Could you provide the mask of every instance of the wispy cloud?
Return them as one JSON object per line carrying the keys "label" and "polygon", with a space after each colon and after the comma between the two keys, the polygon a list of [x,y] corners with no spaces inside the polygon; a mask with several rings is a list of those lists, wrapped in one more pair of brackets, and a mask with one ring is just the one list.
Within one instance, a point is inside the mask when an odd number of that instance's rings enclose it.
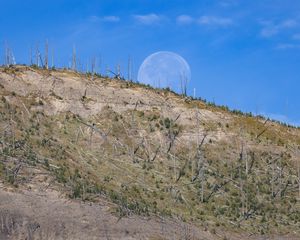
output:
{"label": "wispy cloud", "polygon": [[106,16],[102,18],[102,21],[107,22],[119,22],[120,20],[121,19],[117,16]]}
{"label": "wispy cloud", "polygon": [[234,6],[238,5],[239,1],[237,0],[221,0],[219,3],[220,6],[225,8]]}
{"label": "wispy cloud", "polygon": [[90,22],[108,22],[115,23],[120,21],[120,17],[111,15],[112,16],[105,16],[101,17],[97,16],[90,16],[89,19]]}
{"label": "wispy cloud", "polygon": [[297,20],[289,19],[280,22],[276,24],[274,22],[270,21],[262,21],[260,22],[263,27],[261,30],[261,33],[260,33],[262,37],[269,38],[278,34],[285,30],[295,28],[298,24]]}
{"label": "wispy cloud", "polygon": [[234,24],[233,20],[231,18],[227,18],[214,16],[201,16],[197,21],[197,23],[201,25],[212,26],[226,27]]}
{"label": "wispy cloud", "polygon": [[276,48],[277,49],[281,50],[292,49],[300,49],[300,44],[286,43],[280,43],[282,44],[278,44]]}
{"label": "wispy cloud", "polygon": [[89,16],[88,19],[89,22],[95,22],[99,21],[100,18],[98,16],[92,15],[94,16]]}
{"label": "wispy cloud", "polygon": [[138,23],[148,25],[157,24],[163,21],[166,18],[163,16],[152,13],[151,14],[143,15],[133,15],[134,18]]}
{"label": "wispy cloud", "polygon": [[296,34],[295,33],[292,37],[292,39],[296,40],[300,40],[300,33]]}
{"label": "wispy cloud", "polygon": [[194,22],[194,18],[188,15],[181,15],[177,17],[176,20],[177,24],[182,25],[186,25],[190,24]]}

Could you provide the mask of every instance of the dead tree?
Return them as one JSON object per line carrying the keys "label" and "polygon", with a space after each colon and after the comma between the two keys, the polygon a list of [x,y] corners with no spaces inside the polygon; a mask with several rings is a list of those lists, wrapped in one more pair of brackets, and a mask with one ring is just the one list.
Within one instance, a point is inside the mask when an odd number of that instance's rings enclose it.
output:
{"label": "dead tree", "polygon": [[45,47],[45,54],[44,58],[45,68],[48,69],[49,68],[48,55],[48,40],[46,40]]}
{"label": "dead tree", "polygon": [[275,162],[273,159],[272,164],[272,165],[271,169],[272,167],[272,171],[271,175],[272,173],[271,184],[271,196],[274,197],[275,195],[275,185],[274,187],[275,181]]}
{"label": "dead tree", "polygon": [[11,49],[8,45],[9,44],[5,43],[5,53],[4,64],[7,66],[14,65],[16,64],[14,55]]}
{"label": "dead tree", "polygon": [[[242,141],[241,145],[241,149],[239,161],[239,184],[240,192],[240,196],[242,200],[242,214],[244,215],[246,211],[245,210],[245,196],[244,187],[244,183],[242,175],[243,174],[244,158],[244,144]],[[246,172],[247,170],[247,162],[246,164]]]}
{"label": "dead tree", "polygon": [[33,65],[33,61],[32,50],[32,45],[30,48],[30,65]]}
{"label": "dead tree", "polygon": [[171,150],[171,149],[174,144],[177,137],[179,133],[180,132],[174,131],[172,131],[172,127],[174,127],[171,125],[175,124],[178,119],[180,118],[181,114],[180,114],[174,119],[173,124],[170,124],[169,129],[168,127],[168,132],[167,137],[168,135],[169,145],[167,151],[167,155]]}
{"label": "dead tree", "polygon": [[101,75],[102,70],[102,57],[101,53],[98,57],[98,72],[101,76],[102,74]]}
{"label": "dead tree", "polygon": [[201,202],[204,202],[204,187],[205,175],[204,177],[205,172],[205,168],[204,159],[201,152],[201,148],[204,142],[207,135],[204,135],[204,136],[200,144],[197,148],[197,155],[196,159],[198,160],[197,163],[197,170],[196,177],[200,180],[201,188]]}
{"label": "dead tree", "polygon": [[122,79],[123,79],[120,74],[121,73],[116,73],[108,69],[107,68],[107,72],[113,74],[115,79],[121,80]]}
{"label": "dead tree", "polygon": [[132,81],[132,62],[130,57],[129,55],[128,62],[128,74],[127,79],[130,81]]}
{"label": "dead tree", "polygon": [[297,156],[296,154],[297,158],[297,169],[298,171],[297,170],[298,174],[298,196],[300,201],[300,156],[298,150],[297,152]]}
{"label": "dead tree", "polygon": [[76,63],[76,47],[74,43],[73,47],[72,56],[72,66],[71,67],[73,71],[76,71],[76,66],[77,68]]}
{"label": "dead tree", "polygon": [[299,160],[297,166],[298,164],[298,196],[300,200],[300,165]]}
{"label": "dead tree", "polygon": [[39,63],[40,59],[39,44],[36,44],[35,58],[36,62],[35,60],[36,64],[36,66],[39,67],[40,65],[40,61]]}
{"label": "dead tree", "polygon": [[54,68],[54,49],[52,49],[52,53],[51,62],[51,68]]}
{"label": "dead tree", "polygon": [[259,133],[256,138],[258,139],[261,135],[262,136],[268,129],[270,127],[265,125],[268,123],[269,119],[266,119],[266,120],[263,125],[263,127],[264,127],[262,131],[260,132]]}
{"label": "dead tree", "polygon": [[188,79],[186,73],[181,73],[180,77],[181,93],[183,96],[187,96],[187,89]]}
{"label": "dead tree", "polygon": [[205,167],[204,160],[203,158],[201,149],[207,136],[205,133],[201,141],[200,140],[200,121],[199,112],[197,109],[196,114],[196,125],[198,130],[197,135],[197,146],[195,158],[195,174],[192,179],[192,183],[193,182],[197,179],[200,181],[201,189],[201,202],[204,202],[204,187],[205,175],[204,177],[205,171]]}
{"label": "dead tree", "polygon": [[75,119],[79,120],[77,121],[92,129],[94,134],[94,132],[97,132],[100,136],[105,142],[107,139],[107,137],[111,130],[111,129],[106,133],[102,132],[99,128],[98,129],[94,123],[90,124],[85,122],[78,118]]}
{"label": "dead tree", "polygon": [[109,65],[106,65],[105,70],[106,77],[108,77],[110,72],[110,70],[108,66]]}
{"label": "dead tree", "polygon": [[116,68],[117,75],[120,76],[121,74],[121,68],[119,63]]}
{"label": "dead tree", "polygon": [[96,70],[96,66],[97,60],[96,62],[96,57],[93,57],[91,61],[91,73],[94,74]]}

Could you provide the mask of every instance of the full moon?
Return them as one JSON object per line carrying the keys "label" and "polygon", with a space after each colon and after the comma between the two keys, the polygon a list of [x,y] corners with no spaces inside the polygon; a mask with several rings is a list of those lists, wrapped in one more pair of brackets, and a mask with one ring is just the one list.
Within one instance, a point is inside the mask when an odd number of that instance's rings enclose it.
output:
{"label": "full moon", "polygon": [[138,82],[151,85],[152,87],[163,88],[169,88],[178,93],[182,93],[184,87],[186,87],[191,78],[191,71],[189,66],[187,62],[184,58],[177,54],[172,52],[165,51],[161,51],[150,55],[144,60],[139,69],[138,74]]}

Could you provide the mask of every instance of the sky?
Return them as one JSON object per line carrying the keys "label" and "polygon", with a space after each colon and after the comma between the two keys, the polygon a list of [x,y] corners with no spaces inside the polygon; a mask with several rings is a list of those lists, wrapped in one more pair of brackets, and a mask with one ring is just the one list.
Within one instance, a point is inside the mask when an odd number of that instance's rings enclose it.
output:
{"label": "sky", "polygon": [[103,74],[106,68],[114,69],[120,63],[122,73],[127,76],[128,58],[132,59],[133,77],[136,78],[139,67],[147,56],[158,51],[169,51],[177,53],[189,63],[192,74],[188,87],[190,95],[196,88],[196,95],[220,105],[225,105],[231,108],[263,115],[295,125],[300,126],[300,2],[296,0],[150,0],[55,0],[47,1],[27,0],[0,0],[0,64],[4,63],[4,46],[8,45],[13,52],[17,63],[30,63],[30,48],[34,49],[38,46],[42,54],[46,38],[49,43],[49,51],[56,66],[69,66],[72,56],[72,50],[74,46],[81,68],[85,69],[93,58],[97,58],[97,70]]}

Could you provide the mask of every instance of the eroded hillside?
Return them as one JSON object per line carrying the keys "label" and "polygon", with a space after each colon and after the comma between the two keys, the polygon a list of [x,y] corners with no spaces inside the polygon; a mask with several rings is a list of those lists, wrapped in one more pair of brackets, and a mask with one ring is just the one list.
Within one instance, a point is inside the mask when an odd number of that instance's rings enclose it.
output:
{"label": "eroded hillside", "polygon": [[[148,239],[173,239],[175,235],[180,239],[233,239],[267,235],[298,239],[300,232],[300,130],[273,122],[263,118],[233,113],[223,108],[208,105],[201,101],[179,96],[167,90],[154,89],[125,81],[81,74],[65,70],[53,71],[18,66],[0,69],[0,126],[2,130],[0,137],[0,178],[2,182],[1,195],[23,199],[27,195],[31,197],[43,192],[50,201],[70,201],[70,207],[79,204],[89,204],[104,205],[106,210],[93,210],[101,214],[108,214],[119,227],[114,228],[111,221],[106,228],[97,221],[92,208],[78,210],[76,215],[64,210],[59,218],[61,222],[75,221],[74,226],[78,229],[82,221],[82,214],[86,214],[86,225],[96,230],[99,223],[102,234],[88,230],[92,237],[109,238]],[[77,235],[71,224],[67,224],[54,235],[50,228],[55,226],[45,224],[48,215],[51,223],[55,217],[48,214],[56,209],[65,209],[68,205],[50,208],[56,204],[45,205],[37,203],[34,207],[45,208],[41,213],[27,214],[39,227],[28,228],[26,221],[19,224],[6,224],[14,217],[24,213],[16,213],[18,206],[8,203],[0,207],[2,226],[0,237],[11,235],[13,239],[20,239],[27,234],[29,239],[47,239],[70,238],[86,239],[87,235]],[[144,224],[145,218],[151,219],[153,228],[147,226],[144,235],[133,234],[138,231],[132,225]],[[168,223],[165,231],[159,230],[162,219]],[[65,215],[73,216],[64,219]]]}

